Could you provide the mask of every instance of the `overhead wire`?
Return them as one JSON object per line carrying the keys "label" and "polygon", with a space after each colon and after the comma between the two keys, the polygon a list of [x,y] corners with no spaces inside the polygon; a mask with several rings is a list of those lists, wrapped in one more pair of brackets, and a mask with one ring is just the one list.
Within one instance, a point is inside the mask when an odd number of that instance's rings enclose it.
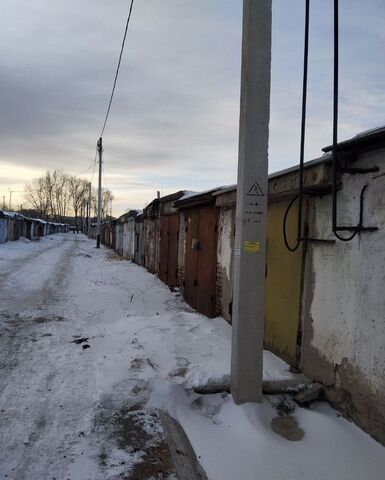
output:
{"label": "overhead wire", "polygon": [[[291,252],[296,251],[300,246],[302,239],[302,213],[303,201],[304,167],[305,134],[306,136],[306,118],[307,96],[308,61],[309,37],[310,5],[310,0],[305,0],[305,21],[304,44],[303,76],[302,97],[301,125],[300,144],[299,184],[298,194],[292,199],[288,206],[284,215],[283,224],[283,237],[286,248]],[[288,241],[286,225],[288,214],[297,199],[299,200],[298,206],[297,227],[297,237],[295,245],[291,246]]]}
{"label": "overhead wire", "polygon": [[122,43],[115,75],[112,89],[105,118],[104,121],[100,136],[101,137],[103,136],[107,123],[109,116],[114,95],[118,76],[125,44],[128,28],[130,22],[132,11],[134,0],[131,0],[130,7],[125,27],[125,29]]}
{"label": "overhead wire", "polygon": [[[113,84],[110,96],[106,113],[100,135],[100,137],[97,143],[97,148],[96,152],[94,168],[92,176],[92,180],[94,175],[97,155],[99,150],[99,144],[100,146],[100,157],[99,161],[101,162],[102,138],[106,128],[110,113],[116,87],[118,77],[124,49],[129,25],[132,13],[133,6],[134,0],[131,0],[130,6],[126,22],[123,38],[118,60],[117,67],[115,73]],[[103,178],[104,184],[106,191],[108,190],[106,182],[103,162],[101,168],[101,173]],[[99,244],[99,236],[97,242],[97,247]]]}
{"label": "overhead wire", "polygon": [[355,230],[350,236],[346,237],[341,236],[338,232],[337,221],[337,179],[338,157],[338,118],[339,84],[339,0],[334,0],[334,36],[333,47],[334,51],[333,68],[333,129],[332,136],[333,134],[332,151],[332,168],[333,172],[332,179],[332,226],[333,232],[336,238],[342,241],[347,242],[351,241],[358,233],[358,229]]}
{"label": "overhead wire", "polygon": [[95,170],[97,162],[97,153],[98,153],[96,149],[94,162],[93,166],[93,170],[91,180],[91,184],[92,184],[95,172]]}
{"label": "overhead wire", "polygon": [[96,155],[95,158],[91,163],[88,168],[83,171],[75,175],[74,174],[74,178],[76,178],[84,174],[89,171],[89,170],[95,166],[96,159]]}
{"label": "overhead wire", "polygon": [[102,176],[105,189],[108,190],[108,186],[107,183],[104,169],[104,165],[102,165]]}

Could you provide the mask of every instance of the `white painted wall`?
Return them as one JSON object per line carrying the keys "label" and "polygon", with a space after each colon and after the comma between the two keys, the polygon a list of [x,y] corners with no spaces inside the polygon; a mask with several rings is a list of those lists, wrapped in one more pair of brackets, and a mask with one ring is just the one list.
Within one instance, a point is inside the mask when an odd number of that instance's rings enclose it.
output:
{"label": "white painted wall", "polygon": [[232,231],[233,227],[232,222],[232,216],[233,208],[221,208],[219,217],[218,228],[219,236],[218,234],[217,255],[217,261],[221,266],[224,270],[228,279],[230,280],[231,269],[232,249]]}
{"label": "white painted wall", "polygon": [[[385,149],[363,155],[354,166],[360,167],[379,166],[381,172],[355,176],[345,175],[343,179],[343,190],[339,195],[340,224],[357,224],[359,217],[360,192],[364,184],[369,185],[365,193],[364,210],[364,226],[376,226],[380,229],[373,233],[363,233],[349,242],[342,242],[338,240],[333,244],[319,243],[310,243],[309,248],[314,280],[313,296],[310,308],[312,323],[313,339],[305,339],[324,356],[327,361],[335,365],[341,364],[344,359],[359,370],[365,377],[373,392],[385,394],[385,204]],[[313,201],[315,224],[315,230],[311,235],[320,238],[334,238],[331,232],[331,195]]]}

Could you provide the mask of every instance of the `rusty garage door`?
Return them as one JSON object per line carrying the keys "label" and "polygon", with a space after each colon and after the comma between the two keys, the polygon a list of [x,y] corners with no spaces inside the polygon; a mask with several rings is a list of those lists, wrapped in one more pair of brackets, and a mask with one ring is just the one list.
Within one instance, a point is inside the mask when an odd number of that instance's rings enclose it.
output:
{"label": "rusty garage door", "polygon": [[160,253],[160,264],[159,277],[161,281],[174,288],[177,284],[177,272],[178,250],[179,219],[179,215],[161,216]]}
{"label": "rusty garage door", "polygon": [[184,288],[184,297],[187,302],[199,312],[209,317],[215,316],[215,289],[217,226],[217,211],[216,207],[208,206],[190,209],[186,211],[187,224],[186,241],[185,271]]}

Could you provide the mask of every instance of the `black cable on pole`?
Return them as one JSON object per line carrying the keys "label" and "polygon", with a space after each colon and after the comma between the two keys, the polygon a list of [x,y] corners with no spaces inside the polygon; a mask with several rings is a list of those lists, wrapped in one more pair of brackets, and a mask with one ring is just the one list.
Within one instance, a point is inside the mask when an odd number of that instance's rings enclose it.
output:
{"label": "black cable on pole", "polygon": [[333,75],[333,132],[332,155],[332,229],[334,234],[339,240],[347,242],[352,240],[358,232],[358,229],[353,232],[348,238],[342,237],[338,234],[337,217],[337,180],[338,158],[338,106],[339,94],[338,96],[339,88],[339,0],[334,0],[334,46]]}
{"label": "black cable on pole", "polygon": [[[303,199],[304,171],[304,151],[305,145],[306,123],[307,91],[308,65],[309,30],[310,4],[310,0],[305,0],[305,22],[304,45],[304,52],[302,96],[301,128],[300,145],[299,183],[298,195],[291,201],[284,215],[283,228],[284,243],[287,249],[292,252],[296,251],[300,246],[302,239],[302,221]],[[286,223],[288,214],[297,197],[299,201],[298,207],[297,228],[297,239],[295,244],[293,247],[289,245],[286,232]]]}
{"label": "black cable on pole", "polygon": [[125,42],[132,11],[134,0],[131,0],[131,2],[129,12],[126,23],[125,30],[122,43],[120,52],[116,71],[112,89],[110,98],[105,118],[101,132],[100,137],[102,137],[105,130],[109,115],[110,111],[115,90],[116,85],[119,72],[122,56],[124,50]]}

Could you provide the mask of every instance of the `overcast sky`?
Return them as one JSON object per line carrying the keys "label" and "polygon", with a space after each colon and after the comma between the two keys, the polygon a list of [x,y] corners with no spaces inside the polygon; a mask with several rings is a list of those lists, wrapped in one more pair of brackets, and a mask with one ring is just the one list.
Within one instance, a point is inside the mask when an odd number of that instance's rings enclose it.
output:
{"label": "overcast sky", "polygon": [[[197,191],[236,182],[239,105],[242,0],[135,0],[121,69],[109,123],[104,136],[105,182],[115,195],[114,214],[119,215],[129,208],[141,208],[155,197],[157,189],[165,194],[184,189]],[[0,55],[0,194],[8,197],[10,188],[14,190],[13,203],[21,204],[24,182],[40,175],[44,170],[58,168],[77,175],[91,165],[107,105],[130,0],[2,0]],[[341,140],[384,123],[385,99],[384,24],[385,0],[341,0],[340,77],[341,98],[339,135]],[[271,173],[298,163],[303,44],[304,0],[273,0],[273,51],[269,163]],[[331,143],[332,89],[332,0],[312,0],[306,159],[310,160],[321,154],[321,148]],[[91,180],[91,168],[84,177]]]}

